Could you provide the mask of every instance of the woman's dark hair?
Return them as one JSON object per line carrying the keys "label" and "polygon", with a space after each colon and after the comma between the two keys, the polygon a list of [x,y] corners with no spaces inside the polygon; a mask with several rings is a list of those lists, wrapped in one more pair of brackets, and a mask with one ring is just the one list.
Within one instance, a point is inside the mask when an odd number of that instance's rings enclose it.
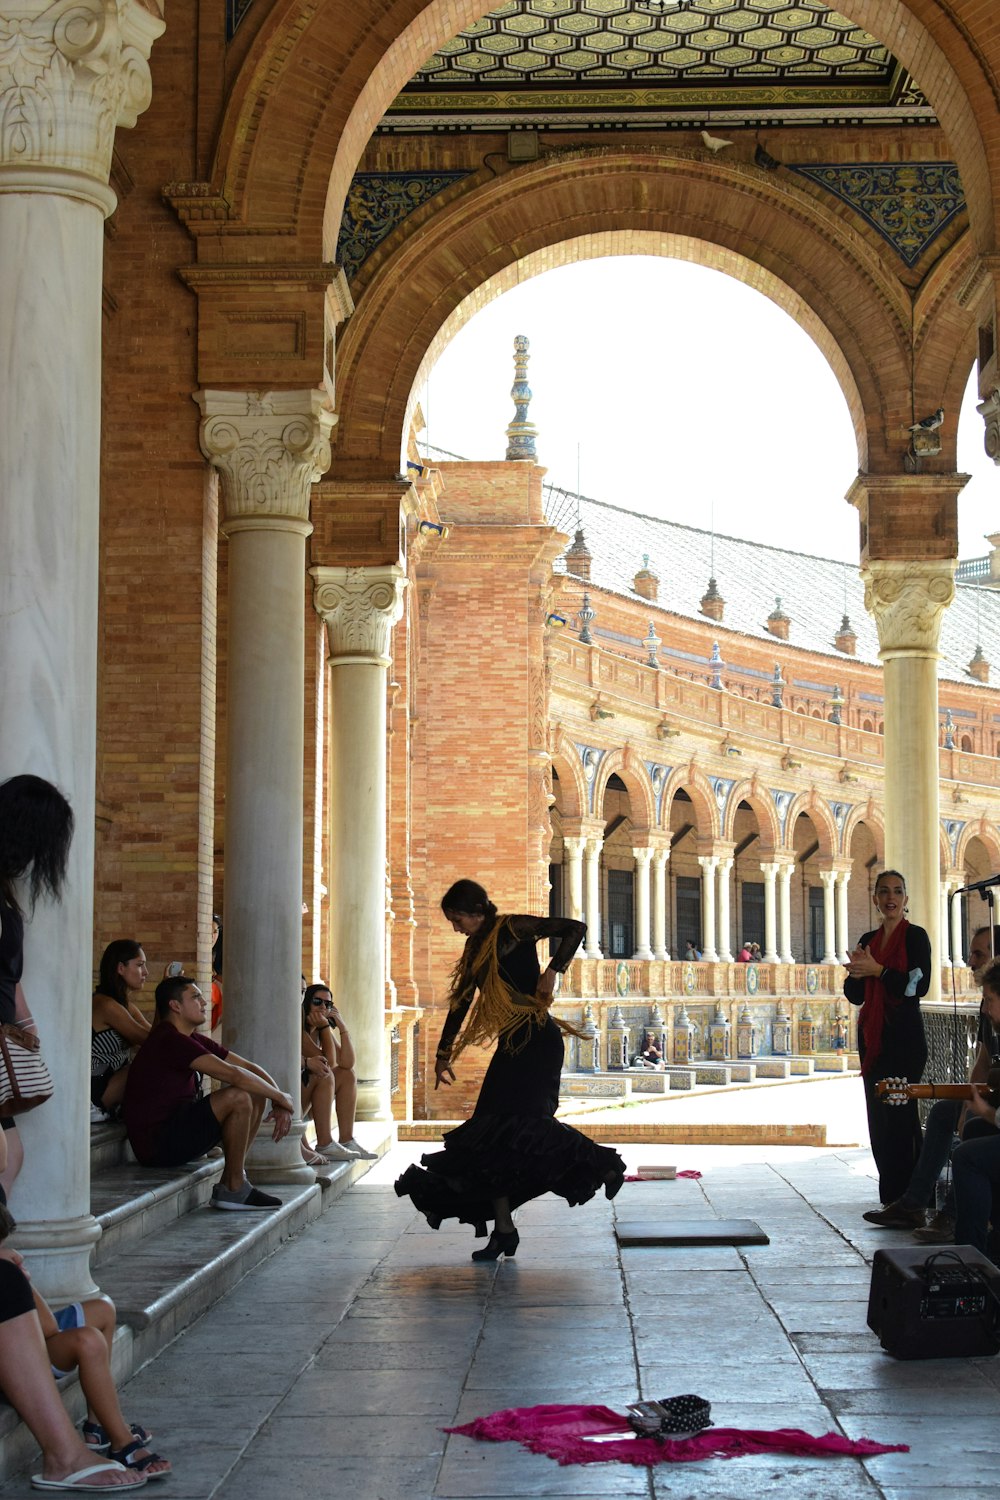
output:
{"label": "woman's dark hair", "polygon": [[105,949],[100,961],[97,992],[113,999],[126,1006],[128,1002],[128,988],[123,977],[118,972],[119,964],[126,964],[138,957],[142,950],[141,944],[131,939],[113,940]]}
{"label": "woman's dark hair", "polygon": [[224,941],[223,924],[218,915],[213,914],[213,921],[218,929],[218,934],[211,951],[212,975],[223,975],[224,949]]}
{"label": "woman's dark hair", "polygon": [[17,1224],[5,1203],[0,1206],[0,1245],[16,1230]]}
{"label": "woman's dark hair", "polygon": [[463,879],[454,883],[445,894],[441,901],[441,909],[446,914],[450,912],[469,915],[483,915],[489,919],[495,918],[498,908],[491,902],[485,889],[473,880]]}
{"label": "woman's dark hair", "polygon": [[889,877],[897,877],[903,885],[904,893],[906,893],[907,889],[905,877],[898,870],[892,869],[885,869],[880,872],[876,878],[873,889],[873,891],[877,891],[880,883],[885,879]]}
{"label": "woman's dark hair", "polygon": [[194,987],[195,981],[188,977],[182,976],[168,976],[158,983],[155,992],[155,1013],[158,1021],[164,1021],[170,1015],[170,1003],[175,1000],[179,1000],[187,988]]}
{"label": "woman's dark hair", "polygon": [[304,993],[302,1003],[303,1022],[308,1020],[309,1011],[315,1002],[316,993],[321,992],[330,995],[332,1000],[332,992],[327,984],[321,982],[308,985]]}
{"label": "woman's dark hair", "polygon": [[66,798],[49,782],[37,776],[24,774],[9,779],[0,785],[0,894],[6,903],[21,912],[14,895],[14,881],[27,876],[31,908],[45,891],[57,900],[61,894],[74,827],[74,815]]}

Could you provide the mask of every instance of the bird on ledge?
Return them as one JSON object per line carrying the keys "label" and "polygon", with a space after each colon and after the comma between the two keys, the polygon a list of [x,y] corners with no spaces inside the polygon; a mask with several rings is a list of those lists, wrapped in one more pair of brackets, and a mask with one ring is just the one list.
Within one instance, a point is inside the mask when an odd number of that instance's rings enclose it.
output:
{"label": "bird on ledge", "polygon": [[705,147],[714,154],[718,153],[724,149],[733,145],[732,141],[711,135],[708,131],[703,129],[700,133],[701,139]]}
{"label": "bird on ledge", "polygon": [[920,431],[933,432],[940,428],[944,419],[944,408],[938,408],[934,413],[910,425],[907,430],[914,432]]}

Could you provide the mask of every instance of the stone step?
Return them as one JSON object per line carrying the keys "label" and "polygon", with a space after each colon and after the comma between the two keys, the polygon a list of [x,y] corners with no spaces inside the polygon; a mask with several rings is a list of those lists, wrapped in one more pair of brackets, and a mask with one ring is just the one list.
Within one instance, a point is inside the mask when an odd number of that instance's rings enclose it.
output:
{"label": "stone step", "polygon": [[108,1122],[90,1125],[90,1167],[92,1180],[101,1171],[134,1160],[127,1142],[125,1127],[121,1124]]}
{"label": "stone step", "polygon": [[172,1169],[143,1168],[134,1162],[104,1168],[91,1179],[91,1211],[102,1226],[102,1235],[96,1246],[93,1261],[95,1270],[116,1259],[146,1237],[157,1234],[166,1225],[207,1203],[222,1169],[222,1159],[204,1159],[195,1163]]}

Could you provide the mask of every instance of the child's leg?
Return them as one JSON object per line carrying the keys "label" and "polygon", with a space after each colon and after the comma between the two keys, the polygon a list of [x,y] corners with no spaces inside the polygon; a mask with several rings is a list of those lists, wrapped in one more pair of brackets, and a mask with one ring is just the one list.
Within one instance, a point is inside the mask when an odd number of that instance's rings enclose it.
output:
{"label": "child's leg", "polygon": [[64,1372],[78,1367],[81,1387],[88,1403],[88,1416],[104,1427],[113,1449],[120,1449],[132,1441],[132,1434],[122,1415],[111,1372],[107,1343],[100,1329],[85,1326],[52,1335],[45,1340],[51,1364]]}
{"label": "child's leg", "polygon": [[116,1311],[113,1303],[104,1298],[95,1298],[82,1303],[86,1326],[98,1329],[104,1336],[110,1358],[116,1326]]}

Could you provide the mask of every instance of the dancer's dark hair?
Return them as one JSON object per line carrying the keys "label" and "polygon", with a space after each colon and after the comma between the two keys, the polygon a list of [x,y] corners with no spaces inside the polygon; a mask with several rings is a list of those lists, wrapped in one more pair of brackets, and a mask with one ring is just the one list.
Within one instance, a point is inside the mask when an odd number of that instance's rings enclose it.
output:
{"label": "dancer's dark hair", "polygon": [[105,949],[100,961],[97,992],[115,1000],[124,1006],[128,1005],[129,993],[128,988],[122,975],[118,973],[119,964],[126,964],[137,958],[142,951],[141,943],[130,939],[113,940]]}
{"label": "dancer's dark hair", "polygon": [[483,915],[490,921],[497,916],[497,907],[489,898],[487,892],[480,884],[468,879],[463,879],[456,882],[450,887],[441,900],[441,909],[445,914],[452,912],[468,915]]}
{"label": "dancer's dark hair", "polygon": [[74,814],[65,796],[47,780],[23,773],[0,784],[0,896],[8,905],[21,912],[14,890],[16,880],[26,879],[31,909],[45,891],[57,900],[62,890],[74,827]]}

